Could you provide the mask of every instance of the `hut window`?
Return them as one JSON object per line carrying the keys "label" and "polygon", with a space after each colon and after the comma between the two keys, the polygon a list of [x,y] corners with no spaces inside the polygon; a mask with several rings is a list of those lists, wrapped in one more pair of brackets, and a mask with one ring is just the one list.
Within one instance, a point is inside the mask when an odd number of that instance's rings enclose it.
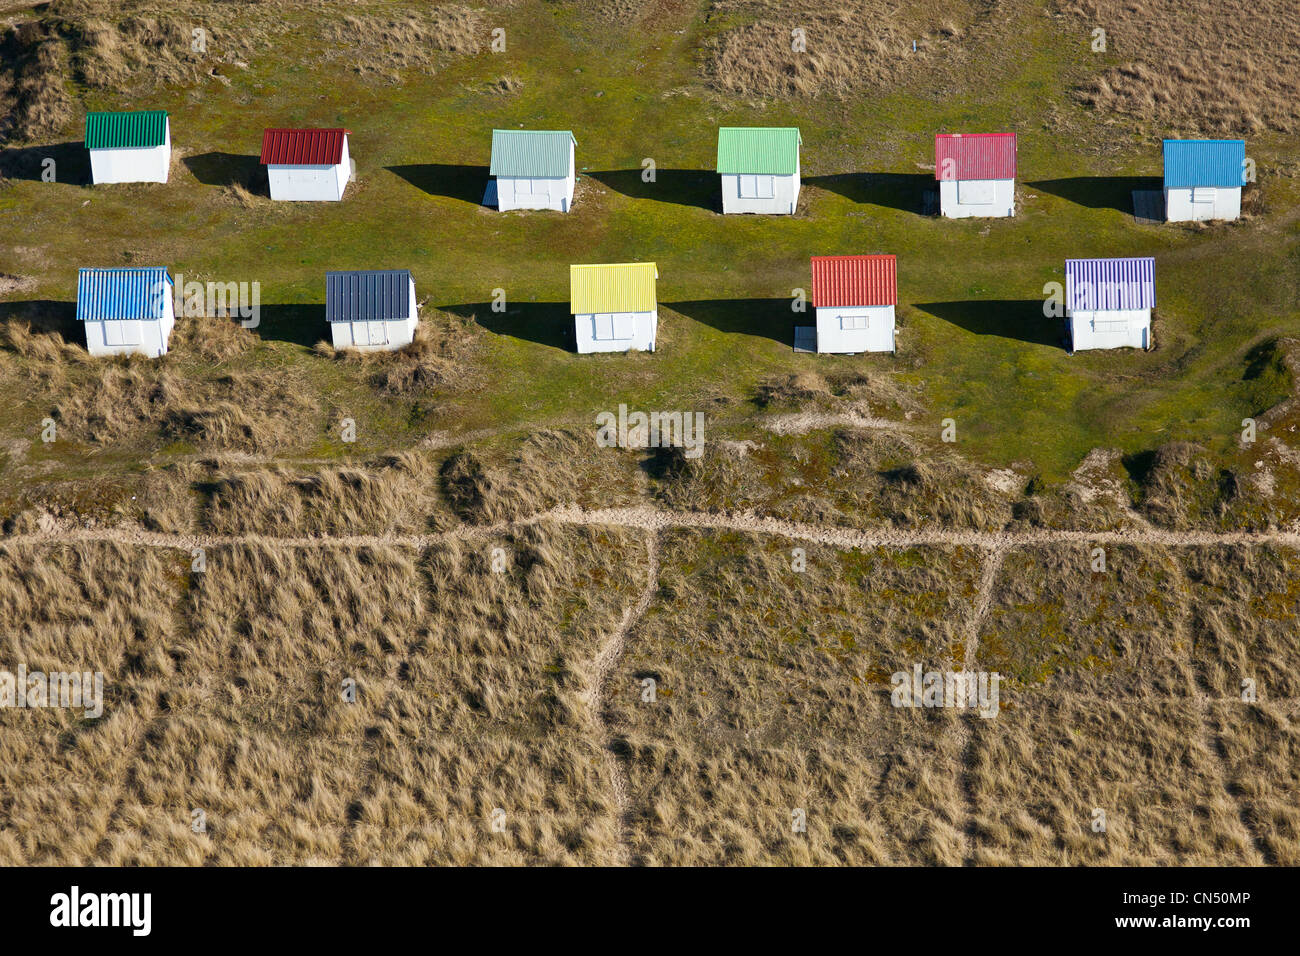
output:
{"label": "hut window", "polygon": [[993,203],[995,196],[995,183],[991,180],[969,180],[957,182],[958,203],[972,205],[984,205]]}
{"label": "hut window", "polygon": [[774,177],[769,176],[743,174],[738,176],[739,198],[759,199],[774,198]]}
{"label": "hut window", "polygon": [[104,322],[105,330],[105,344],[111,346],[123,346],[140,344],[141,340],[140,322],[136,320],[110,320]]}
{"label": "hut window", "polygon": [[633,313],[625,312],[620,313],[614,313],[612,316],[612,338],[617,339],[629,339],[633,338],[634,332],[634,317]]}

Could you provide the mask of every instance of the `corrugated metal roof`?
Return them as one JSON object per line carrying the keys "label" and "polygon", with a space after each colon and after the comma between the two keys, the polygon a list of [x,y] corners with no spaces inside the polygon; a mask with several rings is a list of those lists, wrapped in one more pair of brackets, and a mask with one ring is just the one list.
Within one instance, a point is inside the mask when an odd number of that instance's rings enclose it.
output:
{"label": "corrugated metal roof", "polygon": [[802,141],[799,129],[770,127],[754,128],[740,128],[722,127],[718,132],[717,173],[727,174],[792,175],[798,170],[799,150]]}
{"label": "corrugated metal roof", "polygon": [[165,311],[166,302],[172,295],[172,281],[165,268],[158,267],[105,269],[84,268],[79,270],[76,317],[80,321],[114,319],[128,320],[161,318]]}
{"label": "corrugated metal roof", "polygon": [[811,257],[814,307],[847,307],[895,305],[897,300],[896,271],[896,255],[848,255],[840,256]]}
{"label": "corrugated metal roof", "polygon": [[1164,186],[1168,188],[1209,187],[1231,188],[1243,186],[1245,151],[1245,140],[1165,140],[1163,144]]}
{"label": "corrugated metal roof", "polygon": [[328,322],[359,321],[378,321],[409,318],[411,274],[409,270],[364,270],[360,271],[334,271],[326,273],[326,317]]}
{"label": "corrugated metal roof", "polygon": [[1154,258],[1073,259],[1065,260],[1065,287],[1067,308],[1072,311],[1127,310],[1155,308]]}
{"label": "corrugated metal roof", "polygon": [[168,113],[161,110],[147,111],[119,112],[88,112],[86,116],[85,135],[85,144],[88,149],[119,148],[150,148],[162,145],[165,141]]}
{"label": "corrugated metal roof", "polygon": [[956,181],[969,180],[1001,180],[1017,178],[1017,141],[1015,133],[980,133],[976,134],[935,134],[936,180]]}
{"label": "corrugated metal roof", "polygon": [[493,129],[492,136],[490,176],[534,178],[566,178],[571,170],[570,158],[572,146],[576,146],[576,140],[570,131],[507,130]]}
{"label": "corrugated metal roof", "polygon": [[269,165],[334,165],[341,162],[344,139],[351,131],[344,129],[265,129],[260,162]]}
{"label": "corrugated metal roof", "polygon": [[571,265],[571,313],[576,315],[593,313],[650,311],[657,309],[656,282],[658,277],[656,263],[639,263]]}

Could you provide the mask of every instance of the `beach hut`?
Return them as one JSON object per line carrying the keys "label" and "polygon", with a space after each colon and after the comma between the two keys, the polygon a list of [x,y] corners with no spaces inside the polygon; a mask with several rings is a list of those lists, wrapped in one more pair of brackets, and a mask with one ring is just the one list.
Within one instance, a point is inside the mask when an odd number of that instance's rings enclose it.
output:
{"label": "beach hut", "polygon": [[1242,188],[1245,176],[1245,144],[1243,140],[1164,140],[1163,147],[1165,217],[1167,222],[1221,220],[1234,220],[1240,217]]}
{"label": "beach hut", "polygon": [[260,160],[267,167],[270,195],[274,201],[340,201],[353,174],[348,139],[351,131],[344,129],[265,129]]}
{"label": "beach hut", "polygon": [[575,160],[576,139],[571,131],[507,130],[493,130],[489,173],[495,180],[497,207],[499,211],[522,209],[548,209],[567,212],[572,205],[576,181]]}
{"label": "beach hut", "polygon": [[1155,305],[1154,258],[1133,258],[1069,259],[1065,265],[1065,311],[1073,351],[1128,347],[1146,349],[1151,346],[1151,316]]}
{"label": "beach hut", "polygon": [[984,217],[1010,217],[1014,215],[1015,195],[1015,180],[1017,173],[1017,141],[1015,133],[959,134],[935,134],[935,177],[939,184],[940,213],[949,218]]}
{"label": "beach hut", "polygon": [[657,334],[657,266],[651,263],[638,263],[571,265],[571,311],[575,320],[577,352],[582,353],[603,352],[654,351]]}
{"label": "beach hut", "polygon": [[719,128],[717,150],[717,171],[721,176],[722,213],[792,214],[796,211],[800,190],[800,156],[801,136],[798,128],[725,128]]}
{"label": "beach hut", "polygon": [[85,142],[89,154],[93,184],[144,182],[166,183],[168,179],[171,161],[171,143],[168,113],[160,110],[126,112],[91,112],[86,115]]}
{"label": "beach hut", "polygon": [[895,309],[897,300],[896,259],[895,255],[846,255],[812,257],[812,294],[816,326],[816,352],[828,353],[895,352]]}
{"label": "beach hut", "polygon": [[140,354],[151,357],[159,357],[168,351],[169,338],[175,323],[174,282],[164,267],[95,269],[86,267],[79,271],[76,310],[76,319],[83,324],[88,351],[93,356]]}
{"label": "beach hut", "polygon": [[337,349],[352,348],[377,351],[398,349],[412,342],[418,322],[415,287],[410,270],[367,270],[363,271],[332,271],[326,273],[326,317],[330,327],[333,347]]}

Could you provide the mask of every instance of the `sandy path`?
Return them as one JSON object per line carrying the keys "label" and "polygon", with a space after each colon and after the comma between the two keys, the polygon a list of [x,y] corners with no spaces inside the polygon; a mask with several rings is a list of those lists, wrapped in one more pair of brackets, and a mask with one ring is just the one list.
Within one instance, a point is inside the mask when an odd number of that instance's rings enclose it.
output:
{"label": "sandy path", "polygon": [[[974,865],[974,836],[977,810],[973,777],[973,768],[975,757],[975,737],[971,730],[972,721],[985,719],[973,714],[960,714],[956,717],[953,733],[961,753],[958,784],[966,809],[966,821],[961,830],[962,854],[965,865]],[[985,558],[970,617],[967,622],[964,644],[963,670],[968,673],[976,672],[980,631],[990,609],[995,584],[1005,556],[1004,547],[991,548]]]}
{"label": "sandy path", "polygon": [[605,730],[605,745],[603,752],[618,815],[619,833],[619,863],[626,866],[630,861],[630,826],[631,800],[627,773],[615,750],[616,739],[605,711],[607,686],[625,650],[627,635],[644,614],[658,589],[659,569],[658,534],[650,533],[646,540],[648,564],[646,584],[635,604],[628,608],[618,626],[602,646],[593,663],[588,701],[591,712]]}
{"label": "sandy path", "polygon": [[985,531],[960,529],[883,527],[866,530],[809,524],[762,516],[750,512],[726,513],[666,510],[648,506],[587,510],[574,506],[565,506],[515,521],[486,525],[462,525],[444,532],[415,535],[356,534],[299,536],[174,534],[148,531],[134,526],[78,528],[56,524],[39,532],[0,537],[0,544],[57,544],[87,542],[112,542],[126,545],[185,550],[258,543],[291,548],[359,548],[400,547],[423,548],[452,539],[479,539],[505,533],[514,528],[551,521],[562,525],[615,526],[653,532],[682,528],[733,531],[778,536],[830,546],[841,550],[933,546],[961,546],[996,552],[1010,548],[1069,544],[1086,545],[1155,545],[1165,547],[1192,547],[1278,545],[1300,548],[1300,533],[1283,531],[1249,532],[1180,531],[1146,527],[1117,531],[1090,531],[1039,529],[1023,531]]}

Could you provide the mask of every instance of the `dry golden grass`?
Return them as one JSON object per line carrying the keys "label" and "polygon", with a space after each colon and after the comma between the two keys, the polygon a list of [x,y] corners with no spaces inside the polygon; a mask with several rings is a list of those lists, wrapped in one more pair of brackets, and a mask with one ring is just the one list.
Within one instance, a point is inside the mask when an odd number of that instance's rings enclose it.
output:
{"label": "dry golden grass", "polygon": [[203,381],[187,377],[163,360],[131,358],[103,366],[89,380],[69,388],[67,395],[52,399],[51,415],[72,438],[98,445],[155,434],[166,440],[188,442],[199,448],[267,451],[300,441],[304,425],[312,421],[315,413],[299,390],[280,373],[272,370],[232,371]]}
{"label": "dry golden grass", "polygon": [[[451,542],[422,553],[396,547],[287,549],[271,545],[210,549],[205,572],[189,571],[189,554],[95,546],[0,549],[0,610],[24,626],[5,633],[5,666],[101,669],[107,676],[106,710],[98,722],[59,710],[0,710],[6,759],[0,773],[0,859],[6,863],[215,864],[357,863],[599,863],[612,861],[618,830],[601,755],[600,730],[585,705],[591,661],[645,573],[636,543],[617,531],[538,527],[473,545]],[[493,832],[490,814],[498,806],[507,812],[505,832]],[[341,691],[347,678],[356,680],[357,700],[345,703]],[[493,571],[491,547],[505,549],[505,570]],[[205,833],[190,829],[195,808],[206,814]]]}
{"label": "dry golden grass", "polygon": [[457,451],[450,455],[440,469],[440,487],[445,499],[455,513],[467,522],[488,524],[535,514],[563,504],[577,504],[584,507],[609,507],[634,503],[642,482],[636,452],[597,446],[593,431],[575,429],[548,429],[490,451]]}
{"label": "dry golden grass", "polygon": [[1191,550],[1185,558],[1193,642],[1189,652],[1201,686],[1213,696],[1240,697],[1245,679],[1254,680],[1260,700],[1300,696],[1300,649],[1295,638],[1295,623],[1300,610],[1300,555],[1290,549],[1269,547],[1241,548],[1219,548]]}
{"label": "dry golden grass", "polygon": [[73,119],[74,103],[64,84],[67,54],[63,43],[55,31],[44,25],[36,23],[24,23],[8,28],[0,40],[0,132],[9,133],[15,140],[22,141],[44,136],[62,128]]}
{"label": "dry golden grass", "polygon": [[459,5],[439,5],[430,8],[396,14],[348,14],[324,24],[323,37],[346,55],[351,69],[359,74],[385,76],[395,81],[399,78],[398,70],[412,68],[428,69],[435,65],[440,54],[474,55],[480,52],[490,40],[490,27],[484,20],[480,11]]}
{"label": "dry golden grass", "polygon": [[481,328],[471,318],[433,310],[423,310],[412,343],[398,350],[376,352],[353,349],[336,350],[324,340],[315,347],[318,354],[334,358],[361,369],[378,393],[385,396],[414,396],[441,387],[466,388],[474,386],[466,370],[471,364],[472,354],[482,341]]}
{"label": "dry golden grass", "polygon": [[1207,715],[1212,735],[1212,743],[1221,750],[1228,786],[1240,804],[1242,821],[1255,836],[1263,858],[1270,864],[1294,866],[1300,863],[1300,806],[1295,798],[1300,789],[1300,732],[1295,721],[1300,714],[1294,703],[1284,706],[1271,705],[1266,701],[1259,707],[1247,707],[1231,702],[1212,704]]}
{"label": "dry golden grass", "polygon": [[[657,599],[632,633],[617,682],[620,718],[643,731],[670,735],[686,731],[720,741],[782,746],[823,741],[848,744],[871,738],[881,725],[880,703],[888,704],[889,676],[918,662],[945,669],[964,660],[963,617],[979,581],[979,556],[965,549],[918,549],[841,553],[831,549],[733,533],[676,532],[666,538]],[[663,698],[655,707],[642,707],[637,696],[643,676],[654,677]],[[806,571],[794,571],[794,547],[805,550]]]}
{"label": "dry golden grass", "polygon": [[[1184,560],[1198,596],[1177,586],[1178,560],[1148,548],[1111,548],[1106,576],[1079,573],[1070,547],[1006,555],[978,647],[980,667],[1053,670],[1046,681],[1005,686],[997,718],[889,706],[889,674],[898,669],[960,667],[978,596],[981,557],[960,547],[842,553],[808,545],[806,571],[793,571],[791,541],[729,533],[663,532],[651,605],[633,625],[597,712],[590,707],[597,656],[648,582],[645,546],[631,531],[541,524],[520,531],[412,548],[251,545],[208,549],[206,571],[192,572],[188,553],[98,545],[0,546],[0,608],[5,666],[105,671],[106,714],[95,722],[62,710],[0,710],[0,861],[10,864],[611,864],[627,857],[642,864],[1232,864],[1297,860],[1295,705],[1283,676],[1298,671],[1283,618],[1294,613],[1292,555],[1191,549]],[[1234,702],[1235,681],[1215,682],[1217,661],[1234,680],[1242,660],[1256,662],[1263,706]],[[603,756],[610,740],[628,784],[625,817]],[[431,482],[433,466],[410,460],[387,465],[410,481]],[[1106,810],[1107,833],[1092,832],[1093,808]],[[641,700],[645,678],[656,680],[656,701]],[[191,830],[193,809],[205,812],[205,833]],[[356,702],[343,700],[344,680],[356,680]],[[806,833],[792,829],[794,810],[806,814]],[[1183,606],[1204,606],[1206,617],[1186,618]],[[1230,699],[1201,704],[1201,688]],[[359,514],[357,525],[396,520]]]}
{"label": "dry golden grass", "polygon": [[[30,322],[19,319],[11,319],[0,324],[0,346],[22,358],[32,360],[33,370],[38,376],[49,377],[61,371],[60,366],[69,363],[85,363],[91,359],[84,347],[79,348],[59,332],[38,326],[34,327]],[[5,368],[6,373],[17,374],[17,369]]]}
{"label": "dry golden grass", "polygon": [[[300,441],[304,431],[314,429],[316,412],[298,384],[281,370],[256,367],[225,370],[223,364],[255,347],[256,339],[250,331],[224,319],[180,318],[173,333],[172,352],[158,360],[135,356],[93,362],[69,329],[51,331],[49,322],[35,328],[29,322],[14,318],[0,325],[0,380],[23,381],[32,398],[45,402],[64,436],[98,445],[147,436],[166,441],[184,441],[202,449],[267,451]],[[198,375],[192,368],[196,358],[203,367]]]}
{"label": "dry golden grass", "polygon": [[[166,715],[152,726],[113,838],[113,862],[154,862],[179,855],[187,862],[245,863],[328,862],[444,863],[463,862],[607,862],[616,830],[592,724],[582,706],[587,662],[618,618],[637,560],[618,534],[538,528],[477,546],[450,544],[421,555],[400,548],[283,550],[273,546],[225,549],[210,555],[207,572],[195,576],[185,614],[189,629],[173,643],[176,677],[164,696]],[[208,811],[208,834],[200,840],[186,832],[191,805]],[[492,832],[489,814],[498,805],[508,814],[505,834]],[[507,550],[506,571],[491,571],[491,546]],[[357,702],[344,703],[340,690],[347,677],[357,681]]]}
{"label": "dry golden grass", "polygon": [[1178,555],[1153,547],[1105,546],[1106,572],[1093,572],[1091,547],[1083,542],[1076,547],[1059,546],[1019,549],[1005,553],[992,593],[992,600],[978,638],[979,668],[1002,673],[1017,690],[1045,683],[1054,691],[1118,696],[1152,694],[1187,697],[1197,690],[1190,660],[1193,639],[1189,632],[1187,587]]}
{"label": "dry golden grass", "polygon": [[262,534],[278,536],[322,535],[393,535],[418,534],[456,523],[437,493],[437,465],[425,454],[410,451],[374,464],[327,468],[297,474],[284,468],[252,468],[210,477],[212,489],[203,512],[203,526],[217,534]]}
{"label": "dry golden grass", "polygon": [[698,459],[687,459],[679,449],[665,449],[651,459],[652,490],[657,500],[670,507],[709,510],[756,510],[791,520],[850,526],[878,526],[883,523],[902,527],[941,526],[991,530],[1003,528],[1012,518],[1012,503],[991,489],[980,472],[955,455],[938,455],[903,431],[834,425],[811,428],[806,434],[765,436],[757,447],[744,450],[712,440]]}
{"label": "dry golden grass", "polygon": [[[971,720],[975,742],[970,778],[975,808],[973,835],[975,863],[989,865],[1239,865],[1259,862],[1251,838],[1222,779],[1222,767],[1207,741],[1201,709],[1189,701],[1110,701],[1104,698],[1047,694],[1017,699],[1017,706],[988,721]],[[1094,808],[1105,812],[1105,833],[1093,832]]]}
{"label": "dry golden grass", "polygon": [[159,698],[173,670],[168,650],[180,631],[175,613],[179,600],[181,563],[178,556],[105,545],[40,548],[0,546],[0,611],[7,623],[0,638],[0,667],[13,673],[21,663],[31,671],[101,671],[104,675],[104,714],[99,720],[84,719],[84,709],[0,709],[0,863],[82,865],[104,857],[103,843],[129,779],[146,727],[159,710]]}
{"label": "dry golden grass", "polygon": [[1266,130],[1294,132],[1300,119],[1300,103],[1294,94],[1300,83],[1300,8],[1288,0],[1260,0],[1248,3],[1217,0],[1183,0],[1173,3],[1133,0],[1057,0],[1056,11],[1068,17],[1085,39],[1095,27],[1106,30],[1109,54],[1122,62],[1104,68],[1078,92],[1081,101],[1102,111],[1113,112],[1157,124],[1161,134],[1251,135]]}
{"label": "dry golden grass", "polygon": [[1138,506],[1142,513],[1155,523],[1176,528],[1203,526],[1222,516],[1234,492],[1235,481],[1230,472],[1223,471],[1203,448],[1186,442],[1172,442],[1157,448],[1149,457],[1149,463],[1139,470]]}
{"label": "dry golden grass", "polygon": [[[193,23],[166,16],[129,16],[117,22],[95,19],[76,22],[70,30],[74,66],[80,79],[88,86],[101,89],[121,88],[127,85],[148,90],[164,85],[193,84],[212,68],[205,65],[206,54],[191,51]],[[238,35],[214,34],[211,38],[213,45],[225,45],[228,39],[238,44]]]}
{"label": "dry golden grass", "polygon": [[[948,4],[943,20],[916,9],[878,0],[846,6],[826,0],[800,0],[797,4],[778,0],[714,0],[709,14],[732,26],[706,42],[701,67],[706,81],[720,91],[747,96],[786,96],[839,95],[893,83],[956,42],[975,17],[972,5],[967,3]],[[793,50],[792,29],[805,30],[806,50],[800,53]],[[914,38],[918,42],[916,54],[910,48]]]}
{"label": "dry golden grass", "polygon": [[[878,734],[879,753],[832,746],[787,750],[711,743],[687,738],[629,741],[629,783],[633,798],[631,849],[634,862],[646,865],[960,865],[960,798],[955,783],[958,756],[949,737],[940,732],[941,722],[918,716],[910,739]],[[805,832],[794,831],[794,811],[803,810]]]}
{"label": "dry golden grass", "polygon": [[[618,836],[617,818],[596,741],[571,735],[553,734],[541,742],[494,734],[484,734],[472,738],[426,737],[385,740],[373,747],[374,770],[350,811],[355,821],[350,829],[347,861],[367,865],[609,865],[614,862]],[[493,830],[493,811],[502,810],[502,831]]]}
{"label": "dry golden grass", "polygon": [[[741,535],[681,532],[665,536],[658,593],[634,630],[608,691],[608,719],[624,750],[630,786],[633,857],[650,864],[747,863],[960,863],[959,751],[948,714],[894,709],[889,702],[890,675],[918,663],[938,669],[958,668],[964,655],[963,610],[973,598],[980,571],[975,556],[963,550],[919,549],[848,554],[807,546],[805,572],[793,571],[792,543]],[[793,833],[791,812],[798,807],[808,812],[807,834]],[[641,699],[645,679],[655,681],[656,700]]]}
{"label": "dry golden grass", "polygon": [[[271,12],[250,18],[245,9],[222,3],[161,4],[149,1],[123,3],[116,0],[54,0],[40,10],[41,19],[11,26],[0,41],[0,129],[19,141],[47,138],[62,132],[81,114],[65,83],[69,77],[88,88],[150,92],[169,85],[193,85],[207,79],[225,80],[221,70],[248,57],[255,41],[281,29]],[[192,31],[198,23],[207,31],[208,53],[192,50]]]}

